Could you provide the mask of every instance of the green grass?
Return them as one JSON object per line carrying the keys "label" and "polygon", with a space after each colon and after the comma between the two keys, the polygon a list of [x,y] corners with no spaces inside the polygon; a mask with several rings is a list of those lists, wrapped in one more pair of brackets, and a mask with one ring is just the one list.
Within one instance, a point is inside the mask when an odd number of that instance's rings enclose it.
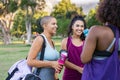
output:
{"label": "green grass", "polygon": [[1,80],[5,80],[5,77],[6,79],[8,69],[17,61],[21,59],[23,59],[27,56],[30,46],[28,46],[20,44],[15,44],[17,45],[13,44],[15,45],[7,45],[9,46],[4,45],[0,45],[0,62],[1,60],[0,65],[0,76]]}
{"label": "green grass", "polygon": [[[7,76],[7,72],[10,67],[17,61],[21,59],[27,58],[26,57],[30,48],[30,46],[27,46],[23,44],[18,44],[4,45],[1,44],[0,47],[0,80],[5,80],[5,79]],[[58,51],[60,50],[60,45],[55,45]],[[62,74],[62,73],[58,76],[61,78]]]}

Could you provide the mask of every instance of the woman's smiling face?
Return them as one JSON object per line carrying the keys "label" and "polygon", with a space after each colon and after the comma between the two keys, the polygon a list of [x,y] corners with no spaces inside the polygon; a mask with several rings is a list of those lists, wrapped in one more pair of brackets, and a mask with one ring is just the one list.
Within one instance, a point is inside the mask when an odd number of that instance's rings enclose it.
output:
{"label": "woman's smiling face", "polygon": [[50,20],[46,25],[46,29],[49,33],[53,35],[56,34],[57,28],[58,28],[57,24],[57,20],[55,18],[51,18]]}
{"label": "woman's smiling face", "polygon": [[83,32],[84,28],[84,22],[80,20],[76,20],[73,25],[72,28],[73,34],[78,35],[80,36]]}

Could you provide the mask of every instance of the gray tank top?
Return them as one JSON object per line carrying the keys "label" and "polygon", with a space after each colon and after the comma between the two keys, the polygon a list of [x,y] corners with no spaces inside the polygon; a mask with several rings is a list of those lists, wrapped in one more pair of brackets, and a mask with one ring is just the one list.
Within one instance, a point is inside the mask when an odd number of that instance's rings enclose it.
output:
{"label": "gray tank top", "polygon": [[[46,36],[44,34],[40,34],[43,35],[44,39],[45,37],[46,44],[44,56],[44,61],[54,61],[58,60],[59,56],[59,54],[57,50],[55,48],[51,47],[51,46],[47,40]],[[42,80],[54,80],[54,76],[55,70],[52,68],[46,67],[48,68],[45,67],[40,69],[40,74],[39,75],[41,79]],[[41,54],[41,52],[39,53],[37,59]],[[33,71],[36,72],[36,69]]]}

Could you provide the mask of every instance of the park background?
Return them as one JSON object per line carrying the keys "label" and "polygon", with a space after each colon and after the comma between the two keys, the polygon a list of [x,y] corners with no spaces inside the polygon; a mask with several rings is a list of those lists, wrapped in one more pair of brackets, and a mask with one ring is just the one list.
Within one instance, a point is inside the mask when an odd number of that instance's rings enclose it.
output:
{"label": "park background", "polygon": [[[59,52],[60,49],[60,44],[62,39],[67,36],[67,27],[69,24],[70,20],[74,15],[78,14],[84,16],[85,19],[87,24],[87,28],[89,28],[94,25],[97,25],[102,24],[95,19],[96,11],[99,5],[99,1],[102,1],[100,0],[28,0],[0,0],[0,80],[5,80],[5,79],[7,76],[7,72],[10,67],[18,60],[26,58],[27,55],[31,45],[34,39],[37,35],[39,32],[40,34],[42,30],[39,23],[40,18],[44,16],[49,15],[56,17],[58,26],[57,34],[53,37],[53,39],[55,43],[55,46]],[[61,80],[62,72],[59,76]]]}

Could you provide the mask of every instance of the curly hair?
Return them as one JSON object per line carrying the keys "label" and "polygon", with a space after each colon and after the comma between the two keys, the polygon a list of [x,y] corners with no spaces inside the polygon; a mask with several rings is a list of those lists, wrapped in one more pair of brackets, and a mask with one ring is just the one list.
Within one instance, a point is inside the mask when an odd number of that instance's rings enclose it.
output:
{"label": "curly hair", "polygon": [[101,0],[101,2],[100,2],[96,16],[96,17],[100,22],[105,23],[107,22],[114,25],[118,27],[120,27],[120,0]]}

